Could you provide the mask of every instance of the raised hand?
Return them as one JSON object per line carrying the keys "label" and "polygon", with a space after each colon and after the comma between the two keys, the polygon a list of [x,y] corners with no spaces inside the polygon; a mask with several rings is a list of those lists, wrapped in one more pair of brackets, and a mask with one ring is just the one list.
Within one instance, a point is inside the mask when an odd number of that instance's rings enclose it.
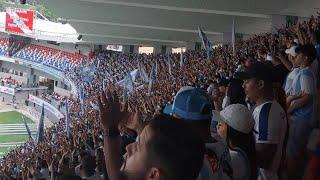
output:
{"label": "raised hand", "polygon": [[128,113],[126,108],[121,108],[121,105],[119,101],[119,98],[115,91],[112,92],[108,90],[107,95],[103,92],[100,95],[98,99],[99,108],[100,116],[100,122],[105,130],[106,130],[112,127],[118,127],[119,123],[128,117]]}

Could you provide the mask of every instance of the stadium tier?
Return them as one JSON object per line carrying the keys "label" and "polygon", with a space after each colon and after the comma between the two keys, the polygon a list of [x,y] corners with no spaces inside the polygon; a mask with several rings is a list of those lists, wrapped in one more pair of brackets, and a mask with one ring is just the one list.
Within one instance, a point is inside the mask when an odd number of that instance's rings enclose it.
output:
{"label": "stadium tier", "polygon": [[80,65],[82,61],[84,61],[87,57],[83,55],[78,55],[71,53],[47,47],[37,45],[29,44],[12,56],[14,57],[23,59],[43,64],[61,71],[72,71],[76,66]]}

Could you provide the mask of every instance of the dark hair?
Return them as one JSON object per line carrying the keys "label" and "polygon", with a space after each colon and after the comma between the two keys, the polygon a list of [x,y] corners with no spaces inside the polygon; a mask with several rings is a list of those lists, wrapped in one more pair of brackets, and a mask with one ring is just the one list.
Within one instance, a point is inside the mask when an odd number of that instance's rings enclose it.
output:
{"label": "dark hair", "polygon": [[[256,160],[256,159],[255,138],[252,130],[249,134],[247,134],[243,133],[236,130],[229,126],[228,125],[227,134],[227,143],[230,149],[236,151],[235,147],[240,149],[244,152],[248,159],[250,168],[250,180],[256,180],[257,178],[257,174],[258,170]],[[232,145],[234,147],[231,147],[231,143]]]}
{"label": "dark hair", "polygon": [[186,122],[164,114],[161,114],[154,117],[150,122],[149,126],[152,130],[152,136],[150,140],[147,145],[149,149],[149,161],[150,165],[158,165],[163,171],[164,169],[165,178],[170,180],[181,179],[187,180],[196,179],[201,169],[203,162],[205,147],[203,142],[199,136],[187,122]]}
{"label": "dark hair", "polygon": [[319,44],[320,42],[320,30],[318,29],[312,33],[312,35],[316,44]]}
{"label": "dark hair", "polygon": [[243,81],[239,79],[232,79],[229,84],[228,93],[227,93],[230,99],[230,104],[241,104],[246,105],[246,100],[245,102],[246,95],[244,91],[244,88],[242,87]]}
{"label": "dark hair", "polygon": [[105,161],[104,152],[102,148],[98,148],[97,150],[96,148],[96,157],[97,165],[97,169],[105,175],[107,174],[106,166]]}
{"label": "dark hair", "polygon": [[299,49],[295,50],[299,52],[297,53],[301,53],[302,55],[307,57],[310,64],[311,63],[312,63],[317,56],[317,53],[315,48],[314,45],[310,44],[305,44],[307,45],[303,45],[297,48]]}
{"label": "dark hair", "polygon": [[87,176],[91,176],[94,175],[96,166],[95,158],[94,157],[89,155],[85,155],[81,161],[81,168],[85,173]]}

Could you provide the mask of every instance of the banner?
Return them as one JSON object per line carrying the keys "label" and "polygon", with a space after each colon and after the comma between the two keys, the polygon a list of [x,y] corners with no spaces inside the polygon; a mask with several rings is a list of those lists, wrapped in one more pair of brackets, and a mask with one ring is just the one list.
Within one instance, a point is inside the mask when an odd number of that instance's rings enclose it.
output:
{"label": "banner", "polygon": [[44,104],[44,108],[53,114],[59,119],[65,118],[64,117],[64,115],[57,109],[52,105],[49,103],[33,95],[29,94],[29,101],[38,105],[41,106]]}
{"label": "banner", "polygon": [[15,90],[16,89],[3,86],[0,86],[0,92],[3,93],[10,94],[11,95],[15,95]]}
{"label": "banner", "polygon": [[5,30],[10,33],[14,33],[24,35],[34,35],[34,27],[35,17],[35,13],[33,10],[29,10],[13,8],[7,8],[6,11],[6,17],[5,26]]}

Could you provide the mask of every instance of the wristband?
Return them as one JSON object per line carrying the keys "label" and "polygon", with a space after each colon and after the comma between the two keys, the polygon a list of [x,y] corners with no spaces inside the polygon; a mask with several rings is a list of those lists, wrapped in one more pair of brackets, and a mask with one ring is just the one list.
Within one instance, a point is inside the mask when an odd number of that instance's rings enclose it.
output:
{"label": "wristband", "polygon": [[107,129],[106,129],[104,133],[105,138],[106,137],[115,138],[119,136],[120,134],[120,132],[117,127],[111,127]]}

